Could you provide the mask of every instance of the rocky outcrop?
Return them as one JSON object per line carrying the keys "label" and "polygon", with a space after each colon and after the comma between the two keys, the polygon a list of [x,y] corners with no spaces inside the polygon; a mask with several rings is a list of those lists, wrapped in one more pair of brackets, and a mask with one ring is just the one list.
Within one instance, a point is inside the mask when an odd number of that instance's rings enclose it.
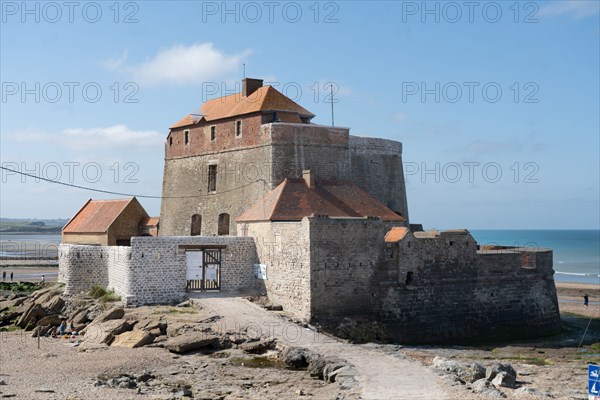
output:
{"label": "rocky outcrop", "polygon": [[189,333],[174,337],[169,339],[163,343],[163,347],[164,347],[171,352],[180,354],[213,346],[218,341],[218,337],[215,335],[198,332],[196,333]]}
{"label": "rocky outcrop", "polygon": [[138,329],[134,329],[134,330],[117,335],[115,337],[111,345],[112,346],[118,347],[135,348],[139,347],[144,346],[153,342],[154,336],[150,332]]}

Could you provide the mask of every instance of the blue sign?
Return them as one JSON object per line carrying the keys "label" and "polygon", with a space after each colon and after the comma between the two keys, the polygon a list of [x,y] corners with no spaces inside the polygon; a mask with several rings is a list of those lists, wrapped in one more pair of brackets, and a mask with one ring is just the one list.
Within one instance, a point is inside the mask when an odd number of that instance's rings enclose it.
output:
{"label": "blue sign", "polygon": [[595,398],[591,396],[600,396],[600,366],[596,365],[588,364],[588,394],[590,398]]}

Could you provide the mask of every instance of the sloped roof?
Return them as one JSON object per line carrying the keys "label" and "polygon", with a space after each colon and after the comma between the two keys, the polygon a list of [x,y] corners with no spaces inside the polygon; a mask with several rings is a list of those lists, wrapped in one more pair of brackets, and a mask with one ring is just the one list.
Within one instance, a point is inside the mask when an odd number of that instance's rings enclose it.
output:
{"label": "sloped roof", "polygon": [[65,233],[105,233],[116,219],[123,211],[136,197],[128,199],[108,200],[95,200],[89,199],[73,218],[63,227],[62,232]]}
{"label": "sloped roof", "polygon": [[142,226],[149,227],[153,227],[158,226],[159,222],[159,217],[147,217],[142,219],[139,225]]}
{"label": "sloped roof", "polygon": [[408,231],[408,228],[404,227],[392,227],[386,234],[384,240],[385,242],[390,243],[394,243],[402,240],[406,235]]}
{"label": "sloped roof", "polygon": [[[195,120],[191,115],[188,115],[173,125],[171,129],[190,125],[202,121],[212,121],[256,112],[275,111],[287,112],[311,118],[316,116],[271,86],[267,85],[261,87],[247,97],[239,93],[210,100],[206,102],[202,105],[200,113],[203,117],[200,121]],[[300,120],[287,115],[285,118],[295,122]]]}
{"label": "sloped roof", "polygon": [[325,214],[331,217],[357,217],[376,216],[388,221],[404,221],[406,220],[391,210],[357,186],[348,182],[331,182],[319,184],[309,188],[304,179],[286,179],[280,185],[252,206],[235,220],[239,222],[268,221],[299,221],[303,218],[315,214]]}

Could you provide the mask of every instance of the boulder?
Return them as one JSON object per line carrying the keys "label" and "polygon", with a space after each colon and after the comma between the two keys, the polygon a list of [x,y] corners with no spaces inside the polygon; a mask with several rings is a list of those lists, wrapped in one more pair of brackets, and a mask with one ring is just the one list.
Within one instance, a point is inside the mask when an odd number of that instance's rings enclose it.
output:
{"label": "boulder", "polygon": [[327,360],[323,357],[318,356],[320,357],[315,357],[311,358],[309,365],[307,370],[310,376],[315,378],[322,379],[323,379],[323,370],[327,364]]}
{"label": "boulder", "polygon": [[122,320],[110,320],[105,322],[99,323],[94,322],[87,327],[86,326],[84,338],[86,343],[93,344],[104,344],[109,345],[113,342],[114,337],[132,329],[132,325],[128,321]]}
{"label": "boulder", "polygon": [[274,339],[262,339],[257,341],[245,343],[239,346],[244,352],[252,354],[260,354],[265,352],[269,349],[273,347],[274,343]]}
{"label": "boulder", "polygon": [[471,385],[471,389],[476,393],[483,395],[487,397],[498,398],[503,398],[507,396],[498,390],[493,386],[490,383],[487,379],[483,378],[476,381]]}
{"label": "boulder", "polygon": [[512,375],[507,372],[503,371],[497,373],[497,374],[491,382],[494,386],[498,388],[500,387],[515,388],[516,382],[516,378]]}
{"label": "boulder", "polygon": [[42,307],[49,311],[53,313],[60,313],[65,305],[65,301],[58,295],[56,295],[50,299],[46,302],[42,304]]}
{"label": "boulder", "polygon": [[140,329],[151,332],[154,336],[167,335],[167,326],[168,326],[167,322],[161,320],[151,319],[141,320],[137,325],[137,328]]}
{"label": "boulder", "polygon": [[282,353],[285,364],[293,368],[305,368],[309,366],[310,360],[315,355],[311,351],[305,348],[295,347],[291,347],[287,349]]}
{"label": "boulder", "polygon": [[30,299],[34,302],[41,304],[45,303],[53,297],[57,295],[62,294],[64,290],[60,284],[55,284],[55,285],[35,291],[30,295]]}
{"label": "boulder", "polygon": [[17,326],[22,327],[20,328],[25,328],[29,325],[31,327],[40,319],[48,315],[47,311],[40,305],[33,302],[28,309],[23,313],[17,322]]}
{"label": "boulder", "polygon": [[88,311],[85,309],[83,309],[78,311],[74,314],[72,318],[72,322],[76,325],[81,325],[86,323],[90,321],[88,317]]}
{"label": "boulder", "polygon": [[323,357],[313,354],[310,358],[309,365],[307,370],[311,377],[315,377],[319,379],[326,380],[324,373],[326,366],[327,368],[327,372],[331,371],[335,371],[336,367],[340,365],[346,365],[346,360],[336,357]]}
{"label": "boulder", "polygon": [[123,308],[118,306],[115,306],[102,313],[96,317],[93,321],[95,323],[102,323],[110,320],[114,320],[123,318],[125,314],[125,312]]}
{"label": "boulder", "polygon": [[131,331],[120,334],[116,336],[110,346],[132,348],[140,347],[152,343],[155,337],[150,333],[143,330],[136,329]]}
{"label": "boulder", "polygon": [[235,344],[238,345],[244,343],[246,340],[246,338],[241,335],[231,334],[228,338],[230,342]]}
{"label": "boulder", "polygon": [[468,383],[472,383],[480,379],[485,378],[486,374],[486,370],[482,365],[475,363],[465,365],[460,365],[457,372],[457,375],[461,382]]}
{"label": "boulder", "polygon": [[508,364],[497,363],[487,368],[485,376],[488,381],[492,381],[496,376],[500,372],[505,372],[509,375],[513,376],[516,381],[517,373],[512,366]]}
{"label": "boulder", "polygon": [[466,383],[472,383],[480,379],[485,378],[486,374],[486,369],[478,363],[467,364],[463,364],[456,361],[444,359],[436,356],[433,361],[432,365],[433,367],[456,375],[461,382]]}
{"label": "boulder", "polygon": [[59,316],[55,314],[54,315],[50,315],[43,317],[36,323],[40,326],[58,326],[61,324],[61,320]]}
{"label": "boulder", "polygon": [[218,340],[217,336],[200,332],[193,332],[170,338],[163,343],[163,345],[168,351],[180,354],[208,347],[216,343]]}
{"label": "boulder", "polygon": [[50,330],[50,329],[54,327],[50,325],[37,325],[33,330],[31,336],[32,338],[36,338],[39,334],[40,337],[45,336]]}
{"label": "boulder", "polygon": [[323,380],[330,383],[334,383],[338,374],[337,370],[344,368],[350,369],[349,368],[346,362],[341,361],[339,362],[333,362],[327,363],[323,369]]}
{"label": "boulder", "polygon": [[460,363],[440,357],[436,356],[433,360],[432,365],[434,368],[443,370],[447,372],[451,372],[456,373],[460,367]]}

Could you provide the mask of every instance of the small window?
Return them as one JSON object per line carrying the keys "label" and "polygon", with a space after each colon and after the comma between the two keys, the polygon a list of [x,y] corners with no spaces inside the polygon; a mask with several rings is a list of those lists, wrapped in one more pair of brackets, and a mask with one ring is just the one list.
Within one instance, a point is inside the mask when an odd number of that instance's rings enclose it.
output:
{"label": "small window", "polygon": [[211,141],[215,141],[216,139],[216,126],[211,126],[210,129]]}
{"label": "small window", "polygon": [[414,272],[412,271],[408,271],[406,277],[405,284],[408,285],[412,285],[414,278]]}
{"label": "small window", "polygon": [[191,228],[191,236],[197,236],[201,234],[201,216],[197,214],[193,214],[195,215],[192,215]]}
{"label": "small window", "polygon": [[235,133],[236,137],[240,137],[242,134],[242,121],[236,121],[235,124]]}
{"label": "small window", "polygon": [[226,213],[221,213],[223,214],[219,214],[218,221],[218,234],[219,236],[224,235],[229,235],[229,233],[230,215]]}
{"label": "small window", "polygon": [[173,143],[173,139],[171,136],[169,139],[169,145],[171,146]]}
{"label": "small window", "polygon": [[209,165],[208,174],[208,192],[216,192],[216,187],[217,169],[217,165]]}
{"label": "small window", "polygon": [[189,130],[185,130],[184,133],[184,143],[187,145],[189,142]]}

